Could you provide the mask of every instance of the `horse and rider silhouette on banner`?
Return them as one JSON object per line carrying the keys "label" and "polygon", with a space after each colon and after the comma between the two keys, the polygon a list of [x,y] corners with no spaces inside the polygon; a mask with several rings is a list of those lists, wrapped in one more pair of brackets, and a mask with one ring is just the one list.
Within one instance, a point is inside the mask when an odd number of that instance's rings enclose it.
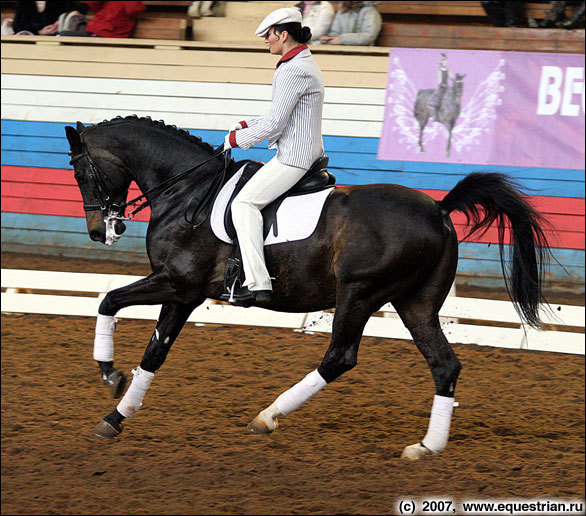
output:
{"label": "horse and rider silhouette on banner", "polygon": [[445,152],[446,157],[450,157],[451,153],[451,147],[452,131],[460,114],[463,89],[463,81],[465,74],[456,73],[451,79],[453,85],[449,85],[449,73],[447,57],[445,53],[442,53],[442,58],[440,62],[440,67],[438,71],[438,89],[423,89],[418,91],[413,113],[419,124],[419,139],[418,143],[420,152],[424,153],[423,135],[426,125],[431,118],[433,122],[438,122],[444,125],[448,132],[448,139]]}

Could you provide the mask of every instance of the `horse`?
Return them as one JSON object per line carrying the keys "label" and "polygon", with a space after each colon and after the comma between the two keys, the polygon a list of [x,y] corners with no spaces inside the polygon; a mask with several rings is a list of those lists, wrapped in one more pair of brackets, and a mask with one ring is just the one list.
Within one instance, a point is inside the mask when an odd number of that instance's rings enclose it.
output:
{"label": "horse", "polygon": [[[439,90],[432,89],[418,90],[414,110],[414,115],[418,122],[420,127],[418,144],[420,153],[424,153],[423,138],[423,133],[429,119],[431,118],[443,124],[448,131],[448,139],[445,153],[448,158],[451,153],[451,143],[452,131],[460,114],[461,102],[463,87],[463,81],[465,74],[456,73],[452,86],[447,87],[445,93],[441,96]],[[432,106],[434,99],[439,101],[436,106]]]}
{"label": "horse", "polygon": [[[526,323],[540,327],[539,308],[549,249],[543,227],[545,219],[528,204],[515,180],[503,174],[474,172],[465,177],[439,202],[419,191],[399,185],[383,184],[336,187],[327,195],[317,227],[307,239],[265,246],[267,268],[275,279],[272,300],[251,303],[271,311],[310,312],[336,308],[330,344],[318,368],[254,417],[246,431],[264,435],[277,429],[280,419],[305,403],[316,392],[356,366],[360,340],[367,320],[386,303],[391,302],[429,366],[436,390],[427,434],[422,441],[404,448],[403,457],[415,460],[425,455],[440,453],[447,444],[455,392],[461,364],[443,333],[438,314],[454,281],[458,260],[458,239],[449,214],[456,210],[465,213],[471,225],[470,235],[485,230],[494,222],[498,228],[503,273],[513,302]],[[207,298],[219,300],[224,292],[223,273],[233,247],[214,236],[206,209],[196,223],[185,214],[193,196],[205,200],[213,184],[224,184],[240,166],[191,133],[146,117],[128,116],[85,126],[65,126],[75,178],[83,199],[89,238],[99,242],[120,238],[125,228],[122,214],[130,183],[134,180],[152,208],[145,241],[152,273],[139,281],[108,292],[99,305],[93,353],[103,380],[116,399],[122,395],[127,378],[113,363],[114,316],[120,309],[133,305],[162,305],[156,327],[128,389],[118,406],[94,427],[96,437],[117,438],[123,428],[122,421],[137,413],[155,372],[160,368],[191,312]],[[511,246],[505,247],[505,228],[510,226]],[[512,254],[512,263],[505,257],[507,248]]]}

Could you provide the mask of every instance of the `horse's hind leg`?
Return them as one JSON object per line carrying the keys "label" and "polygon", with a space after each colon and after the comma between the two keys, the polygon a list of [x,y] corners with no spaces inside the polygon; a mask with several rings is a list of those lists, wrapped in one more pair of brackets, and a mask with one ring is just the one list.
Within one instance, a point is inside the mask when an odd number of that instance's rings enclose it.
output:
{"label": "horse's hind leg", "polygon": [[449,132],[449,134],[446,149],[445,153],[446,157],[450,157],[451,153],[451,146],[452,132],[453,126],[452,128],[448,128]]}
{"label": "horse's hind leg", "polygon": [[454,404],[455,387],[461,369],[461,365],[445,336],[441,328],[438,313],[449,291],[454,276],[450,262],[458,256],[454,253],[447,253],[442,264],[436,270],[433,276],[418,290],[400,299],[393,300],[393,304],[405,325],[410,332],[416,345],[427,361],[435,383],[436,390],[427,433],[421,442],[405,448],[402,457],[414,460],[431,453],[439,453],[446,447]]}
{"label": "horse's hind leg", "polygon": [[403,451],[402,457],[414,460],[431,453],[440,453],[447,445],[454,403],[455,388],[461,367],[460,363],[444,335],[440,326],[439,319],[436,315],[432,320],[426,321],[415,327],[406,323],[420,352],[424,355],[431,370],[436,389],[427,432],[421,442],[407,447]]}
{"label": "horse's hind leg", "polygon": [[331,382],[356,365],[359,345],[364,327],[370,316],[382,304],[355,298],[352,293],[352,289],[339,287],[331,342],[320,366],[291,388],[280,395],[271,406],[260,412],[248,426],[248,431],[252,433],[270,433],[278,427],[278,418],[289,414],[296,410],[310,398]]}
{"label": "horse's hind leg", "polygon": [[178,304],[167,304],[163,305],[157,325],[152,337],[145,351],[143,358],[139,367],[133,371],[133,379],[129,388],[117,407],[100,422],[94,429],[94,434],[99,437],[110,438],[116,437],[122,430],[121,422],[126,418],[132,417],[138,410],[157,370],[162,366],[171,347],[197,303],[188,305]]}

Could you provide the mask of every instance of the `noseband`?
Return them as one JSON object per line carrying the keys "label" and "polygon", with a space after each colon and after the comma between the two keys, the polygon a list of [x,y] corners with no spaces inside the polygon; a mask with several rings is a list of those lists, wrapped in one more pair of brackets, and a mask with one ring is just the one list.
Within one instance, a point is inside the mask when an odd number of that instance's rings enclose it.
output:
{"label": "noseband", "polygon": [[[202,205],[208,206],[209,200],[215,197],[223,184],[231,153],[230,149],[224,150],[222,145],[206,160],[170,178],[139,196],[121,204],[111,202],[110,197],[107,193],[104,176],[88,151],[83,132],[79,134],[82,144],[82,152],[72,156],[69,165],[73,165],[82,159],[87,159],[88,168],[88,179],[92,184],[92,188],[97,204],[84,203],[83,207],[86,213],[93,211],[102,211],[107,213],[109,219],[130,220],[140,211],[149,206],[158,195],[181,179],[189,173],[219,156],[225,153],[224,165],[223,170],[218,180],[212,182],[208,191],[204,197]],[[124,212],[128,206],[136,206],[141,199],[145,200],[125,218]],[[146,199],[146,194],[153,194],[150,199]]]}

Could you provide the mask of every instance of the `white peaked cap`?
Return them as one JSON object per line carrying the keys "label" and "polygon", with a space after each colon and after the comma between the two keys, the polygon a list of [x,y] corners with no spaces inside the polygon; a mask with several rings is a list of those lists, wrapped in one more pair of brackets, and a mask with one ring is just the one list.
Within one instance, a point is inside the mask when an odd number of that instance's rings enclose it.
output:
{"label": "white peaked cap", "polygon": [[270,28],[275,25],[294,22],[301,23],[302,19],[301,13],[298,9],[292,8],[280,8],[269,14],[259,25],[255,33],[259,37],[265,37]]}

